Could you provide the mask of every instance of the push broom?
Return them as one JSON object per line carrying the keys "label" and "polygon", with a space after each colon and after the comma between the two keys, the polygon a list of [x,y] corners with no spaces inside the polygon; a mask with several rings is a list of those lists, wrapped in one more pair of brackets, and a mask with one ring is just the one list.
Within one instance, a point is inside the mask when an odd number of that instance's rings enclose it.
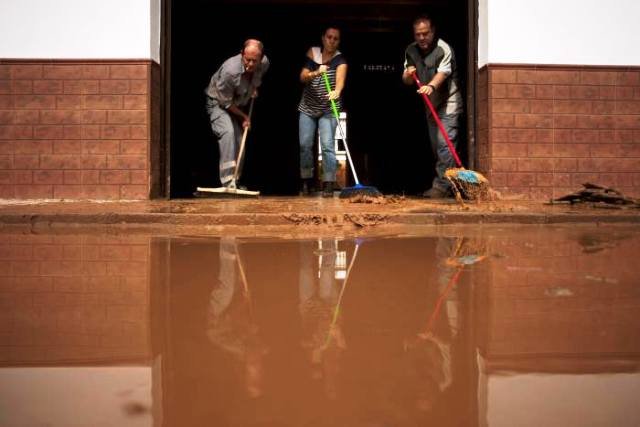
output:
{"label": "push broom", "polygon": [[[340,131],[345,148],[349,164],[354,178],[355,184],[353,187],[346,187],[341,190],[339,198],[354,198],[362,196],[374,197],[375,198],[384,196],[382,194],[377,188],[360,184],[350,153],[347,142],[345,133],[340,123],[339,114],[337,107],[334,100],[330,98],[331,108],[337,122],[337,126]],[[323,73],[324,82],[328,93],[332,91],[330,82],[328,78],[327,73]]]}
{"label": "push broom", "polygon": [[[433,117],[436,122],[441,133],[446,142],[450,152],[454,159],[457,168],[450,168],[445,171],[445,177],[451,183],[458,201],[462,201],[461,192],[469,199],[476,199],[486,197],[489,193],[489,184],[487,179],[481,173],[474,171],[465,169],[462,165],[462,163],[433,105],[425,93],[421,93],[424,101],[431,112]],[[420,89],[423,85],[415,73],[411,75]]]}
{"label": "push broom", "polygon": [[[229,185],[215,188],[197,187],[197,194],[201,195],[205,194],[212,197],[223,196],[255,197],[259,196],[260,192],[256,191],[245,190],[237,187],[237,180],[238,180],[244,155],[246,140],[248,135],[249,127],[245,127],[243,133],[236,161],[236,165],[233,177]],[[251,119],[255,98],[251,98],[248,116]]]}

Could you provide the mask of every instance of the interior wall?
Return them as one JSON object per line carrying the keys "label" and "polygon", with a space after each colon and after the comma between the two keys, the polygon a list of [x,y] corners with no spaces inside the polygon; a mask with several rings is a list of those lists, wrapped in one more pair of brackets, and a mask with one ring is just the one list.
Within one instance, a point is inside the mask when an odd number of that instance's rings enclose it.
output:
{"label": "interior wall", "polygon": [[424,119],[424,107],[412,87],[404,86],[400,80],[405,48],[413,39],[411,23],[415,16],[428,11],[437,21],[441,37],[454,47],[464,87],[467,55],[467,0],[452,2],[379,3],[345,2],[340,4],[267,2],[216,3],[203,0],[195,2],[172,2],[171,55],[171,197],[190,197],[197,186],[217,186],[218,149],[206,115],[204,90],[211,76],[224,60],[240,51],[243,41],[249,37],[260,38],[265,44],[265,52],[271,60],[271,67],[265,78],[254,108],[253,126],[248,141],[243,180],[244,184],[265,194],[296,194],[298,187],[298,103],[303,88],[298,79],[305,53],[310,46],[319,45],[322,30],[328,23],[342,28],[341,50],[350,64],[344,94],[344,108],[349,117],[349,143],[361,181],[378,186],[383,192],[413,194],[427,189],[433,175],[433,161],[429,152]]}

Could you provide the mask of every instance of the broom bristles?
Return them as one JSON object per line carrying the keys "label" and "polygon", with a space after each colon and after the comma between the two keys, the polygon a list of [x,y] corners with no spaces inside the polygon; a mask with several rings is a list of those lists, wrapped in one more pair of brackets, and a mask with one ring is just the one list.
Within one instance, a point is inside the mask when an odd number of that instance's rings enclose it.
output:
{"label": "broom bristles", "polygon": [[346,187],[341,190],[339,198],[350,198],[362,196],[375,197],[383,197],[382,193],[376,188],[371,186],[366,186],[358,184],[358,185],[351,187]]}

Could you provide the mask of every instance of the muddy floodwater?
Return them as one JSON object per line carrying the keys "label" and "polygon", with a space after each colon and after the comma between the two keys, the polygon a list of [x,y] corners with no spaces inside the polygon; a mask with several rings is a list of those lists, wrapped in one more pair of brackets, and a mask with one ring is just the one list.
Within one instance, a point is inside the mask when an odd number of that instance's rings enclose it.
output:
{"label": "muddy floodwater", "polygon": [[428,233],[354,238],[326,237],[299,240],[288,238],[80,234],[0,234],[0,426],[568,426],[639,426],[640,420],[640,226],[565,226],[459,227]]}

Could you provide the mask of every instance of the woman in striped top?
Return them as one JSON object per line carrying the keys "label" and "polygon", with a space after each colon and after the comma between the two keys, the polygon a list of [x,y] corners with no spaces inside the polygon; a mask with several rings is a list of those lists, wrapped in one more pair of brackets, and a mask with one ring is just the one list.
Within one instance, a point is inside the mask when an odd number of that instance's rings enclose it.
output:
{"label": "woman in striped top", "polygon": [[[323,164],[322,178],[323,184],[322,197],[333,197],[333,191],[336,187],[336,171],[337,167],[334,140],[337,124],[336,120],[332,114],[330,100],[334,100],[341,109],[341,94],[344,87],[347,71],[347,63],[338,48],[340,41],[340,30],[335,27],[328,27],[322,37],[322,47],[313,47],[308,50],[305,63],[300,74],[300,80],[305,85],[299,107],[300,171],[302,181],[301,194],[306,196],[311,193],[313,185],[314,158],[312,148],[317,129],[319,130]],[[327,73],[333,91],[327,93],[322,73]]]}

